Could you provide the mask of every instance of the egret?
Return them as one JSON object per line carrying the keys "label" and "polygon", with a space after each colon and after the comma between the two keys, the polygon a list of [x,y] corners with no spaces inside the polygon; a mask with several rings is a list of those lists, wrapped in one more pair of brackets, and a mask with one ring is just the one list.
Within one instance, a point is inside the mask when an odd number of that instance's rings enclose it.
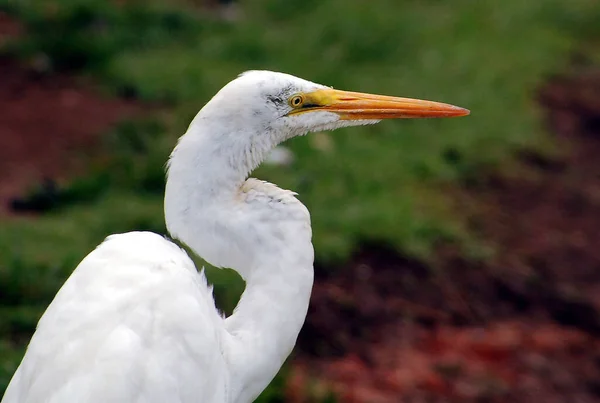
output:
{"label": "egret", "polygon": [[313,247],[309,212],[292,192],[248,176],[280,142],[309,132],[376,123],[383,119],[465,116],[469,110],[442,103],[337,90],[286,74],[266,71],[249,71],[227,84],[201,109],[175,147],[168,162],[164,209],[167,228],[172,238],[179,240],[212,265],[236,269],[247,285],[233,314],[226,318],[218,311],[203,271],[198,271],[189,256],[176,244],[162,236],[148,232],[132,232],[108,236],[95,250],[85,257],[59,291],[40,320],[23,359],[4,396],[2,403],[105,403],[109,402],[164,403],[243,403],[253,401],[272,380],[292,350],[305,319],[313,282]]}

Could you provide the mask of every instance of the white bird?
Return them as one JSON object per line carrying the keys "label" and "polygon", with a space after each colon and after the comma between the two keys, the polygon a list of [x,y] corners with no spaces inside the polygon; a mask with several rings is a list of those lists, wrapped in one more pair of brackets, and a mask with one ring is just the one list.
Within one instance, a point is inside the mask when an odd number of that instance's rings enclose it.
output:
{"label": "white bird", "polygon": [[467,109],[434,102],[340,91],[282,73],[254,71],[244,73],[224,87],[199,112],[172,152],[168,166],[165,200],[165,215],[168,232],[214,266],[234,268],[246,282],[245,290],[233,314],[225,319],[217,310],[207,280],[180,247],[156,233],[132,232],[109,236],[77,266],[41,318],[24,357],[3,398],[2,403],[131,403],[243,403],[253,401],[271,381],[293,348],[306,316],[313,280],[313,252],[309,212],[291,191],[248,177],[274,147],[285,140],[311,132],[375,123],[386,118],[441,117],[468,115]]}

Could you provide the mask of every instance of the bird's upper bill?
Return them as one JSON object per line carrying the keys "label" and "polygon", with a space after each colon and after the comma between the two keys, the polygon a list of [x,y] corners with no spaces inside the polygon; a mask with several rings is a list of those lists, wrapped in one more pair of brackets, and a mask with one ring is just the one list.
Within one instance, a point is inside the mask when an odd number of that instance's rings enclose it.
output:
{"label": "bird's upper bill", "polygon": [[294,115],[314,111],[326,111],[338,114],[341,120],[373,120],[403,118],[421,118],[456,117],[469,115],[470,111],[460,107],[437,102],[415,99],[370,94],[329,89],[321,89],[311,92],[298,94],[290,98],[290,105],[293,109],[288,115]]}

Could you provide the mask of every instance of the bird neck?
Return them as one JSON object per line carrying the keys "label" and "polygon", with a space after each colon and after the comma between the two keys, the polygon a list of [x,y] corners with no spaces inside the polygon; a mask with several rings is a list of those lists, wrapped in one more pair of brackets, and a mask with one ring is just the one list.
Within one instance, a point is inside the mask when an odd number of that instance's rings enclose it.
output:
{"label": "bird neck", "polygon": [[233,314],[225,320],[225,328],[232,337],[228,354],[232,379],[242,380],[234,385],[232,392],[238,397],[235,401],[245,402],[254,400],[273,379],[293,349],[306,316],[313,283],[312,253],[299,254],[286,253],[263,260],[261,268],[256,270],[247,280],[246,288]]}
{"label": "bird neck", "polygon": [[171,197],[170,190],[174,190],[181,202],[188,202],[200,203],[199,208],[215,202],[220,199],[232,197],[232,193],[236,193],[248,175],[264,158],[269,149],[273,147],[268,144],[254,151],[251,147],[240,145],[235,135],[220,135],[201,128],[196,124],[191,126],[187,133],[179,139],[178,143],[171,155],[168,166],[167,188],[165,197]]}
{"label": "bird neck", "polygon": [[[167,229],[172,237],[180,240],[193,249],[196,254],[215,266],[233,268],[245,278],[251,264],[249,257],[254,252],[247,247],[255,219],[253,215],[261,203],[255,203],[252,207],[243,202],[242,195],[247,176],[261,162],[276,143],[270,140],[257,140],[252,145],[252,138],[261,136],[241,132],[244,129],[234,128],[231,133],[224,133],[227,129],[210,130],[213,126],[209,120],[202,118],[202,110],[192,124],[185,135],[181,137],[169,160],[165,194],[165,217]],[[247,227],[242,226],[244,222],[251,224]]]}
{"label": "bird neck", "polygon": [[273,185],[246,177],[264,158],[269,150],[277,144],[274,140],[254,140],[251,150],[239,147],[237,132],[220,138],[213,133],[202,133],[209,125],[198,125],[181,139],[171,157],[165,197],[165,216],[170,234],[191,247],[195,253],[217,267],[228,267],[237,271],[246,281],[246,288],[233,314],[224,321],[224,337],[226,341],[222,348],[223,354],[229,364],[232,382],[230,386],[233,402],[251,402],[268,385],[292,350],[306,316],[313,282],[313,250],[311,242],[310,218],[307,210],[290,192],[282,190]]}

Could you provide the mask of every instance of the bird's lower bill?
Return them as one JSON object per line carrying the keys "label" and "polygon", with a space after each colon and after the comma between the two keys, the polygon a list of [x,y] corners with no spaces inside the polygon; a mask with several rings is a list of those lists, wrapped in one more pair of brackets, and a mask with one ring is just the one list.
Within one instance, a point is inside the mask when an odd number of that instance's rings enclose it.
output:
{"label": "bird's lower bill", "polygon": [[457,117],[469,115],[470,111],[466,109],[448,104],[424,100],[379,95],[328,89],[323,89],[303,94],[304,101],[303,106],[291,112],[290,115],[314,111],[326,111],[338,114],[341,120],[373,120],[407,118],[426,118]]}

